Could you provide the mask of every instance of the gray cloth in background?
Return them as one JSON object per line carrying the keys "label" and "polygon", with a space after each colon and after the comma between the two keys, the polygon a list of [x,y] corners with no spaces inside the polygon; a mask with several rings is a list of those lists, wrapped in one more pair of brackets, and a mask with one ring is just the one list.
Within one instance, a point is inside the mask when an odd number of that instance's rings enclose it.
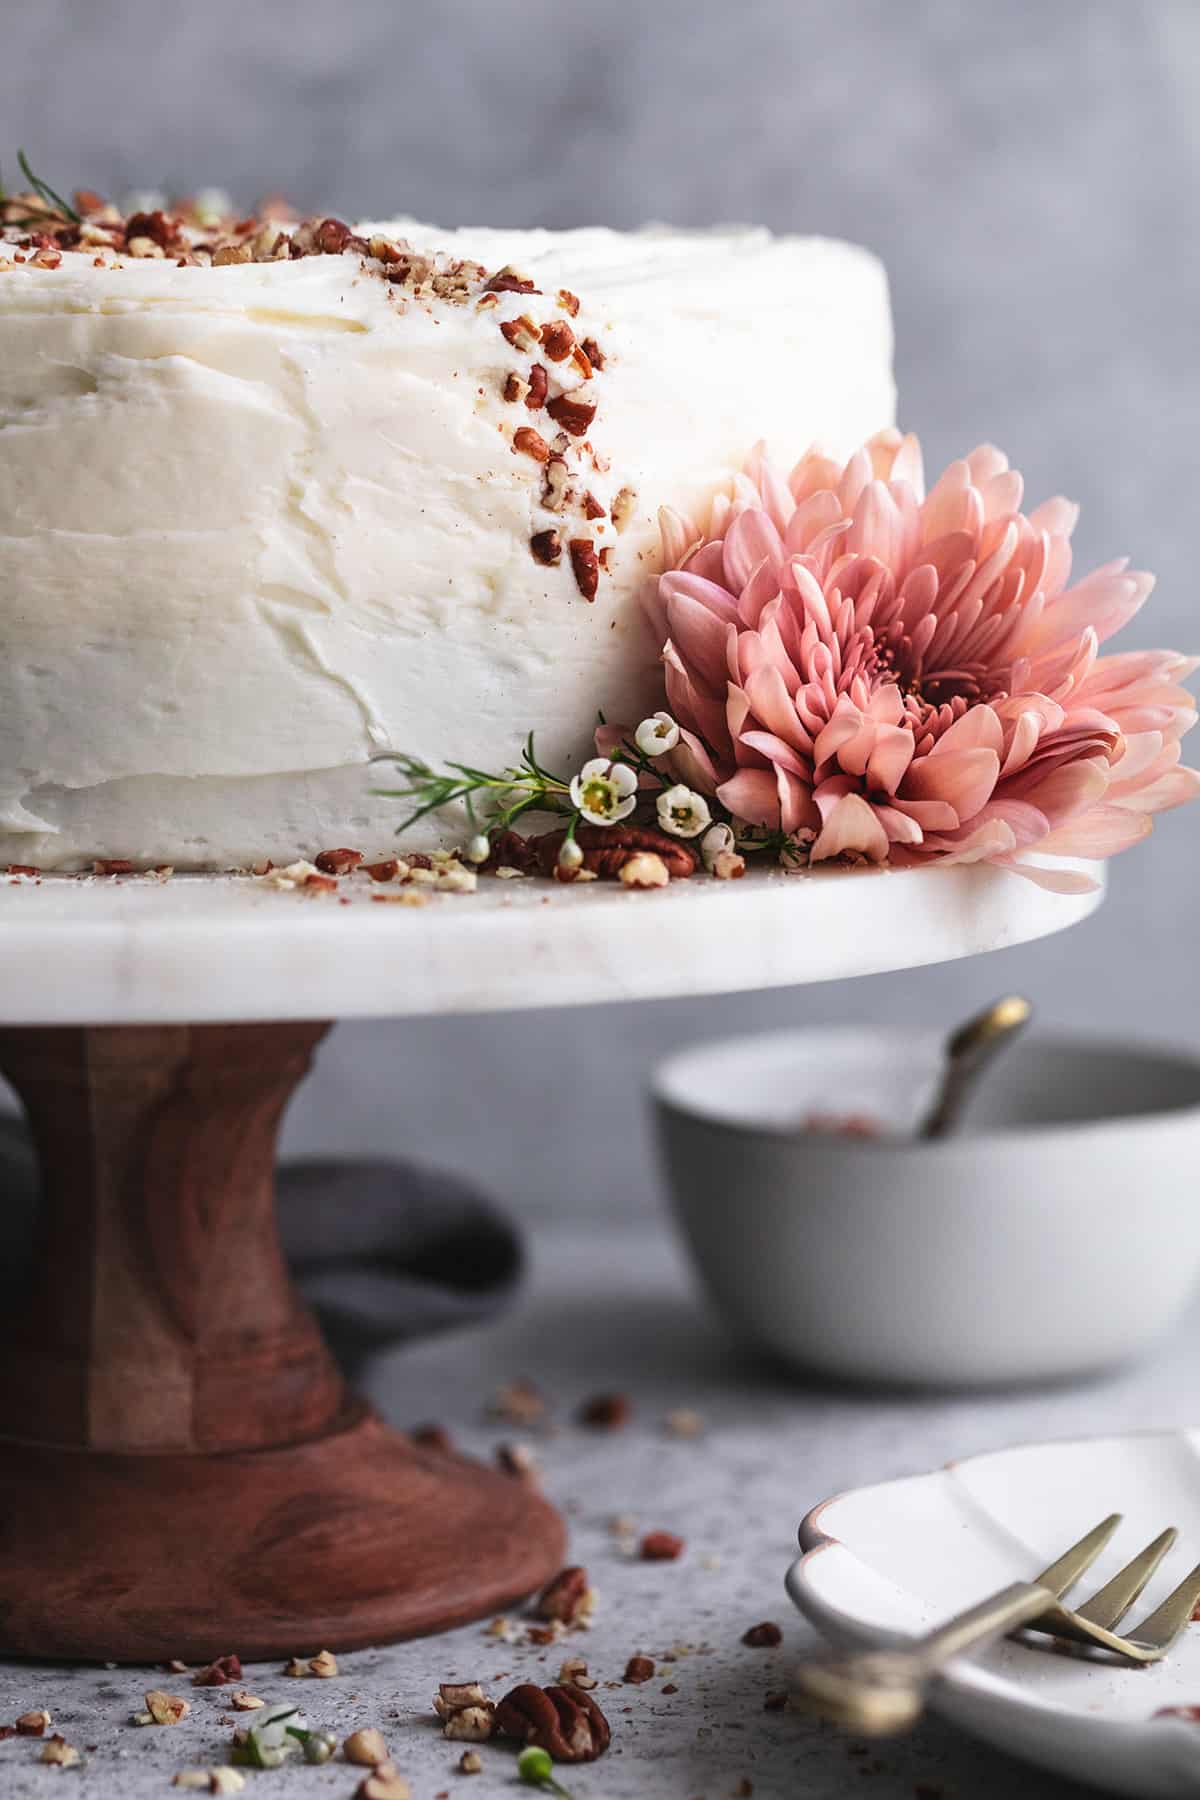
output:
{"label": "gray cloth in background", "polygon": [[[285,1252],[298,1286],[319,1317],[333,1352],[349,1374],[370,1354],[403,1341],[488,1319],[507,1304],[520,1281],[523,1259],[520,1238],[512,1225],[483,1197],[451,1177],[389,1161],[341,1161],[303,1160],[281,1167],[278,1177],[280,1229]],[[0,1318],[23,1296],[36,1247],[38,1205],[35,1157],[22,1120],[0,1118]]]}

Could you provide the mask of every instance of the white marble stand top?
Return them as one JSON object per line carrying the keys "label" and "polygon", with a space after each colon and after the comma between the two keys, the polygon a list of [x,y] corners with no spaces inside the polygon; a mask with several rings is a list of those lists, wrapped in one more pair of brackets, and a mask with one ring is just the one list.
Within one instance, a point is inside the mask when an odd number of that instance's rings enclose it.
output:
{"label": "white marble stand top", "polygon": [[838,979],[969,956],[1047,935],[1084,919],[1100,902],[1102,891],[1064,898],[995,868],[978,866],[910,872],[753,872],[735,883],[697,877],[654,892],[632,892],[609,882],[562,888],[541,880],[481,880],[475,894],[431,894],[425,906],[374,904],[379,889],[365,875],[342,879],[338,895],[277,890],[254,878],[226,876],[0,878],[0,1022],[35,1024],[177,1022],[419,1015],[739,991]]}

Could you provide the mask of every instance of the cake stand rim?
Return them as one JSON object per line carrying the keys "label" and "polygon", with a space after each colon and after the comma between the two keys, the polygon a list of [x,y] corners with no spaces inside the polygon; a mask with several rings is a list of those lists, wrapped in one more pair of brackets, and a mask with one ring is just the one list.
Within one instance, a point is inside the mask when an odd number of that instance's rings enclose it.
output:
{"label": "cake stand rim", "polygon": [[696,878],[653,893],[632,893],[611,882],[566,888],[550,883],[481,881],[474,895],[432,894],[424,907],[373,904],[377,890],[362,876],[343,882],[341,895],[280,892],[251,877],[182,874],[169,880],[51,876],[0,880],[0,1023],[27,1025],[177,1023],[437,1016],[755,991],[845,979],[950,961],[1030,942],[1084,921],[1103,903],[1104,866],[1078,863],[1098,884],[1089,893],[1058,895],[993,865],[801,873],[753,870],[737,883]]}

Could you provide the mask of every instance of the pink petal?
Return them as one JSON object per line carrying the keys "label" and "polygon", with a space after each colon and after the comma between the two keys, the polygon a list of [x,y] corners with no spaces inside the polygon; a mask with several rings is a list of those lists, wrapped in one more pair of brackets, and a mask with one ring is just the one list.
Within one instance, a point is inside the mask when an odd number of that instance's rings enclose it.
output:
{"label": "pink petal", "polygon": [[845,540],[847,552],[876,557],[883,565],[890,563],[898,546],[901,532],[901,524],[899,512],[886,485],[879,480],[868,483],[863,490],[855,507],[850,528]]}
{"label": "pink petal", "polygon": [[969,709],[942,734],[930,753],[932,758],[969,749],[985,748],[999,754],[1003,747],[1003,728],[997,715],[989,705],[979,704]]}
{"label": "pink petal", "polygon": [[688,551],[701,537],[701,532],[690,518],[665,506],[660,508],[658,515],[664,566],[674,567],[681,563]]}
{"label": "pink petal", "polygon": [[1013,874],[1018,875],[1047,890],[1062,895],[1074,895],[1095,892],[1100,885],[1094,878],[1081,871],[1063,869],[1043,868],[1035,864],[1005,861],[1000,864]]}
{"label": "pink petal", "polygon": [[905,441],[897,428],[891,425],[880,430],[869,439],[864,447],[869,456],[873,473],[876,479],[887,481],[891,477],[896,459],[903,447]]}
{"label": "pink petal", "polygon": [[739,741],[756,750],[775,766],[786,770],[807,781],[811,778],[812,768],[798,755],[795,750],[779,737],[768,731],[750,730],[739,733]]}
{"label": "pink petal", "polygon": [[980,747],[916,758],[911,764],[904,781],[906,799],[941,800],[952,806],[960,821],[969,820],[981,809],[993,792],[999,775],[1000,760],[996,750]]}
{"label": "pink petal", "polygon": [[685,593],[673,593],[668,604],[670,636],[682,664],[691,666],[712,690],[722,689],[727,677],[726,647],[729,635],[735,628],[720,619],[706,606]]}
{"label": "pink petal", "polygon": [[836,755],[843,745],[851,741],[862,728],[862,715],[846,695],[839,695],[831,718],[816,738],[813,749],[814,760],[819,767]]}
{"label": "pink petal", "polygon": [[765,558],[758,566],[743,589],[737,604],[737,618],[749,629],[759,629],[764,609],[780,595],[780,566]]}
{"label": "pink petal", "polygon": [[791,555],[803,553],[820,533],[838,524],[842,519],[841,509],[835,494],[825,490],[810,495],[797,505],[788,523],[784,536],[785,549]]}
{"label": "pink petal", "polygon": [[919,440],[914,434],[908,434],[902,440],[895,454],[888,479],[894,484],[903,482],[910,488],[918,501],[923,499],[925,490],[923,460]]}
{"label": "pink petal", "polygon": [[775,768],[780,807],[780,827],[789,835],[807,827],[815,829],[819,820],[807,774],[798,777],[777,763]]}
{"label": "pink petal", "polygon": [[1070,538],[1079,519],[1079,505],[1058,495],[1042,503],[1027,516],[1030,524],[1036,532],[1043,532],[1050,536]]}
{"label": "pink petal", "polygon": [[926,832],[951,832],[957,830],[960,822],[957,812],[947,802],[940,800],[917,801],[893,797],[892,806],[914,820]]}
{"label": "pink petal", "polygon": [[923,841],[923,833],[916,821],[904,813],[893,807],[885,805],[876,805],[873,809],[878,820],[885,830],[890,844],[918,845]]}
{"label": "pink petal", "polygon": [[820,446],[813,445],[796,465],[789,476],[788,485],[797,505],[818,492],[836,490],[842,474],[842,464],[828,455]]}
{"label": "pink petal", "polygon": [[723,586],[692,571],[668,571],[659,578],[658,587],[663,603],[668,609],[675,597],[684,597],[701,605],[715,617],[726,623],[737,623],[740,617],[738,598]]}
{"label": "pink petal", "polygon": [[839,798],[830,810],[821,831],[810,849],[810,861],[814,863],[847,854],[861,855],[876,863],[887,859],[889,844],[887,834],[876,815],[875,809],[860,795],[851,793]]}
{"label": "pink petal", "polygon": [[755,484],[763,508],[779,532],[784,533],[795,509],[795,501],[785,481],[768,459],[764,442],[760,440],[751,451],[745,463],[743,472]]}
{"label": "pink petal", "polygon": [[1010,826],[1002,819],[991,817],[950,840],[932,836],[926,840],[926,848],[941,849],[945,853],[938,859],[949,866],[992,860],[997,857],[1009,855],[1016,849],[1016,838]]}
{"label": "pink petal", "polygon": [[1038,851],[1096,860],[1121,852],[1149,835],[1154,824],[1150,816],[1138,813],[1132,813],[1121,807],[1101,804],[1093,807],[1078,818],[1048,835],[1037,844]]}
{"label": "pink petal", "polygon": [[1107,767],[1095,758],[1057,766],[1042,778],[1017,782],[1014,797],[1022,799],[1035,806],[1047,816],[1052,830],[1099,802],[1106,793],[1109,779]]}
{"label": "pink petal", "polygon": [[912,731],[897,726],[881,725],[875,728],[875,740],[869,756],[866,771],[867,780],[873,788],[894,794],[912,761],[915,745]]}
{"label": "pink petal", "polygon": [[717,790],[717,797],[731,814],[752,824],[770,828],[780,825],[780,795],[773,770],[743,769],[721,784]]}
{"label": "pink petal", "polygon": [[837,485],[837,494],[844,516],[851,517],[863,488],[875,477],[870,452],[868,447],[860,450],[848,461]]}
{"label": "pink petal", "polygon": [[1011,517],[1019,512],[1023,495],[1023,480],[1018,471],[1005,468],[985,477],[976,472],[974,478],[983,502],[985,520],[990,520]]}
{"label": "pink petal", "polygon": [[810,736],[801,724],[783,677],[777,667],[765,664],[750,672],[745,681],[745,691],[754,715],[769,730],[797,751],[812,753],[813,745]]}
{"label": "pink petal", "polygon": [[1009,467],[1007,456],[997,446],[985,441],[973,449],[965,459],[972,483],[977,487],[981,488],[992,479],[1005,473]]}
{"label": "pink petal", "polygon": [[627,726],[614,724],[606,722],[597,726],[594,735],[595,747],[598,755],[611,759],[623,742],[632,739],[633,731]]}
{"label": "pink petal", "polygon": [[1020,769],[1034,752],[1040,737],[1040,724],[1036,715],[1031,710],[1020,714],[1013,723],[1011,740],[1005,754],[1001,772],[1002,779]]}
{"label": "pink petal", "polygon": [[1072,641],[1087,627],[1094,629],[1098,642],[1104,642],[1129,622],[1146,600],[1154,585],[1154,576],[1138,571],[1125,571],[1112,564],[1093,572],[1071,588],[1060,594],[1047,606],[1040,625],[1035,648],[1045,650]]}
{"label": "pink petal", "polygon": [[704,693],[693,682],[673,643],[668,639],[663,651],[664,680],[669,709],[680,723],[693,729],[720,752],[728,745],[728,734],[725,722],[725,708],[724,703]]}
{"label": "pink petal", "polygon": [[683,572],[700,576],[719,585],[723,585],[724,562],[723,557],[723,541],[719,540],[696,545],[688,554],[680,566]]}
{"label": "pink petal", "polygon": [[681,728],[680,741],[666,760],[670,771],[676,779],[709,796],[714,795],[718,784],[718,774],[706,747],[693,732]]}
{"label": "pink petal", "polygon": [[766,512],[759,509],[748,509],[735,520],[725,537],[724,564],[726,582],[735,592],[741,589],[764,558],[778,564],[785,559],[782,539]]}
{"label": "pink petal", "polygon": [[1121,797],[1121,805],[1126,808],[1146,813],[1156,813],[1174,808],[1200,795],[1200,771],[1183,767],[1172,770],[1149,785]]}

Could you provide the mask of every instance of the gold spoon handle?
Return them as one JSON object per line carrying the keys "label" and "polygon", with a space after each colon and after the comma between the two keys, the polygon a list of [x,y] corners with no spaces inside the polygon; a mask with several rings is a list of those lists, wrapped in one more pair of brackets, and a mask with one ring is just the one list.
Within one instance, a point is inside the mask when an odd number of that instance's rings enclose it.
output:
{"label": "gold spoon handle", "polygon": [[1031,1018],[1033,1009],[1030,1002],[1022,996],[1012,995],[1000,1000],[959,1027],[947,1043],[945,1067],[940,1086],[932,1104],[916,1134],[922,1140],[941,1138],[952,1133],[979,1078],[995,1058],[1012,1043]]}

